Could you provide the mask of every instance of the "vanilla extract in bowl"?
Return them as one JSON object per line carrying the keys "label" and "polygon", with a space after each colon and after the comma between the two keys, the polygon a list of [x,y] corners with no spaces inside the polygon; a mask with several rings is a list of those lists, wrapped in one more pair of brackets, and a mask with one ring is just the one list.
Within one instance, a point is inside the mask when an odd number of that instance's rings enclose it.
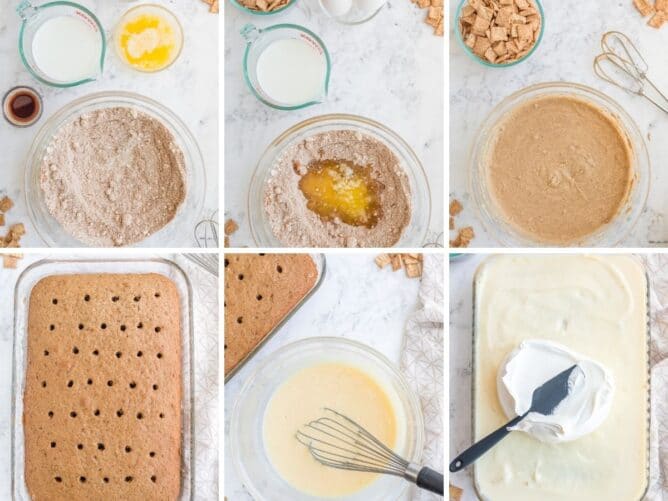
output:
{"label": "vanilla extract in bowl", "polygon": [[38,93],[30,87],[14,87],[7,92],[3,100],[3,114],[6,120],[11,124],[18,127],[27,127],[32,125],[40,119],[42,112],[42,100]]}

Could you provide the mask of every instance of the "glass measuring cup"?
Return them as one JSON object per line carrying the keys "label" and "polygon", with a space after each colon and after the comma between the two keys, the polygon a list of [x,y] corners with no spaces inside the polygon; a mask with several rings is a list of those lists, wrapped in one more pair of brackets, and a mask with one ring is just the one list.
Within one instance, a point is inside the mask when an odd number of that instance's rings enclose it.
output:
{"label": "glass measuring cup", "polygon": [[[95,15],[87,8],[79,4],[67,1],[56,1],[37,6],[32,5],[28,0],[24,0],[17,6],[16,11],[22,19],[22,23],[19,34],[19,51],[21,59],[24,65],[34,78],[43,83],[55,87],[72,87],[96,80],[102,74],[106,50],[106,41],[103,27]],[[92,74],[79,80],[67,82],[61,81],[55,81],[41,70],[36,63],[33,51],[33,41],[38,30],[47,21],[58,16],[70,16],[75,17],[83,21],[99,35],[101,40],[100,47],[99,64]]]}
{"label": "glass measuring cup", "polygon": [[[327,96],[331,71],[331,60],[326,47],[323,42],[316,34],[301,26],[293,24],[277,24],[261,30],[252,24],[247,24],[242,28],[241,33],[247,43],[243,61],[243,70],[244,78],[251,91],[260,101],[269,106],[281,110],[296,110],[323,102]],[[325,66],[324,76],[319,94],[306,102],[288,105],[277,101],[265,92],[259,82],[257,71],[258,61],[264,50],[275,41],[289,38],[298,39],[305,42],[315,49],[324,62]]]}

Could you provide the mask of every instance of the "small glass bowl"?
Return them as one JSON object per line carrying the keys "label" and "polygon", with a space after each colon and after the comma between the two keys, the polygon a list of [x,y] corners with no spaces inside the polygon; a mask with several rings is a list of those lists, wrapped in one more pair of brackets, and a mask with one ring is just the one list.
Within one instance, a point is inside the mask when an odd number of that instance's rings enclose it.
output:
{"label": "small glass bowl", "polygon": [[356,17],[355,18],[354,14],[348,13],[342,16],[334,16],[330,14],[323,4],[323,0],[317,0],[320,6],[322,11],[329,17],[335,21],[342,24],[347,25],[357,25],[362,24],[371,20],[384,8],[387,3],[386,0],[380,7],[364,16]]}
{"label": "small glass bowl", "polygon": [[461,46],[469,57],[484,66],[495,68],[502,68],[514,66],[526,60],[536,51],[542,40],[545,28],[545,13],[540,0],[535,0],[541,19],[541,23],[539,36],[531,50],[521,58],[507,63],[494,64],[479,57],[465,44],[460,30],[459,21],[461,15],[461,11],[464,6],[468,4],[468,0],[461,0],[454,17],[454,29],[456,37]]}
{"label": "small glass bowl", "polygon": [[650,159],[642,134],[633,120],[620,105],[607,96],[589,87],[574,83],[550,82],[536,85],[525,88],[507,97],[496,106],[484,121],[472,146],[469,168],[469,190],[475,200],[479,218],[485,228],[501,245],[509,247],[543,247],[553,244],[531,238],[509,223],[496,205],[490,191],[484,158],[494,139],[496,127],[504,117],[519,105],[534,98],[551,95],[571,96],[586,100],[605,111],[617,120],[625,133],[632,148],[633,156],[634,184],[626,202],[612,221],[586,237],[561,245],[572,247],[615,247],[629,234],[645,207],[650,187]]}
{"label": "small glass bowl", "polygon": [[279,9],[267,12],[258,10],[250,9],[241,4],[238,0],[229,0],[233,5],[240,10],[245,13],[257,16],[270,16],[278,14],[283,12],[293,6],[299,0],[290,0],[289,3]]}
{"label": "small glass bowl", "polygon": [[[124,13],[114,29],[113,42],[118,59],[121,60],[124,65],[133,70],[144,73],[157,73],[165,70],[173,65],[180,58],[184,43],[183,29],[179,20],[173,12],[161,5],[155,4],[140,4],[129,9]],[[158,16],[161,16],[173,27],[178,47],[175,54],[170,62],[165,66],[158,69],[144,69],[130,64],[122,54],[119,41],[120,31],[123,26],[132,16],[140,14],[141,12],[154,13]]]}
{"label": "small glass bowl", "polygon": [[187,247],[194,228],[200,218],[203,206],[206,186],[204,163],[200,149],[194,137],[185,124],[171,111],[159,103],[141,95],[127,92],[113,91],[90,94],[69,103],[49,118],[38,132],[29,151],[25,167],[25,195],[29,216],[40,238],[50,247],[83,247],[87,246],[69,234],[50,213],[46,205],[40,183],[41,162],[46,148],[56,132],[64,125],[82,114],[103,108],[124,107],[134,108],[158,120],[169,129],[184,155],[185,162],[186,190],[185,199],[178,209],[174,219],[165,226],[145,239],[132,245],[144,247]]}
{"label": "small glass bowl", "polygon": [[[320,363],[342,363],[358,367],[381,383],[392,403],[397,415],[398,429],[404,435],[399,437],[396,451],[409,461],[419,463],[425,442],[423,416],[418,399],[408,386],[402,375],[388,359],[368,346],[348,339],[332,337],[311,337],[289,344],[275,351],[258,366],[243,386],[231,413],[229,444],[235,466],[245,486],[256,501],[266,501],[278,499],[288,499],[292,501],[315,501],[322,498],[307,495],[288,484],[273,467],[264,447],[263,426],[265,411],[269,401],[278,387],[300,369]],[[340,501],[387,501],[399,499],[409,485],[404,479],[384,474],[363,490],[349,496],[336,498]]]}
{"label": "small glass bowl", "polygon": [[308,119],[291,127],[271,142],[259,160],[250,183],[248,199],[248,211],[251,232],[257,247],[286,247],[283,243],[274,235],[266,219],[263,203],[263,193],[271,168],[286,148],[312,135],[333,130],[353,130],[371,136],[388,146],[398,157],[410,183],[412,208],[411,219],[395,247],[413,248],[422,247],[425,242],[431,216],[431,196],[427,177],[420,161],[409,145],[393,131],[378,122],[360,116],[343,114],[329,114]]}

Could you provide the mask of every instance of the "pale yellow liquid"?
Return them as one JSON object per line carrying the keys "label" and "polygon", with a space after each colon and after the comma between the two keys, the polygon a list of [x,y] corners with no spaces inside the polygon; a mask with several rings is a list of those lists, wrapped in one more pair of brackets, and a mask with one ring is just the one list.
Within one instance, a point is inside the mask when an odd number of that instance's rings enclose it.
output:
{"label": "pale yellow liquid", "polygon": [[364,427],[390,448],[394,448],[397,437],[397,418],[391,401],[386,392],[374,378],[358,368],[338,363],[324,363],[302,369],[280,386],[273,395],[265,412],[263,432],[265,448],[271,462],[280,475],[297,490],[314,496],[327,497],[346,496],[361,490],[377,479],[377,474],[340,470],[322,465],[313,458],[308,449],[296,439],[295,434],[304,424],[325,415],[324,407],[328,407],[349,417]]}

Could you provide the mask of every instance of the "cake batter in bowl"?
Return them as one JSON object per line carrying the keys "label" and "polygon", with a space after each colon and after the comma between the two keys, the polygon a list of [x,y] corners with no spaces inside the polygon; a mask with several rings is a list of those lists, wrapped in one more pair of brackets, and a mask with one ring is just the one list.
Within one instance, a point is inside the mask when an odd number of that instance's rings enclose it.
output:
{"label": "cake batter in bowl", "polygon": [[306,447],[299,443],[294,435],[300,426],[325,414],[324,407],[328,406],[342,412],[366,427],[407,460],[419,462],[424,444],[424,427],[422,414],[416,395],[410,391],[401,374],[385,357],[362,344],[341,338],[315,337],[290,344],[273,353],[246,382],[232,411],[229,440],[234,463],[244,484],[256,500],[287,499],[298,501],[329,499],[352,501],[386,501],[398,498],[410,484],[401,478],[333,469],[319,464],[310,455]]}
{"label": "cake batter in bowl", "polygon": [[488,116],[478,134],[473,147],[469,175],[470,191],[474,197],[482,224],[502,245],[514,247],[545,246],[615,246],[627,236],[645,207],[650,183],[650,162],[644,139],[633,119],[613,100],[591,88],[571,83],[545,83],[526,88],[504,99]]}

